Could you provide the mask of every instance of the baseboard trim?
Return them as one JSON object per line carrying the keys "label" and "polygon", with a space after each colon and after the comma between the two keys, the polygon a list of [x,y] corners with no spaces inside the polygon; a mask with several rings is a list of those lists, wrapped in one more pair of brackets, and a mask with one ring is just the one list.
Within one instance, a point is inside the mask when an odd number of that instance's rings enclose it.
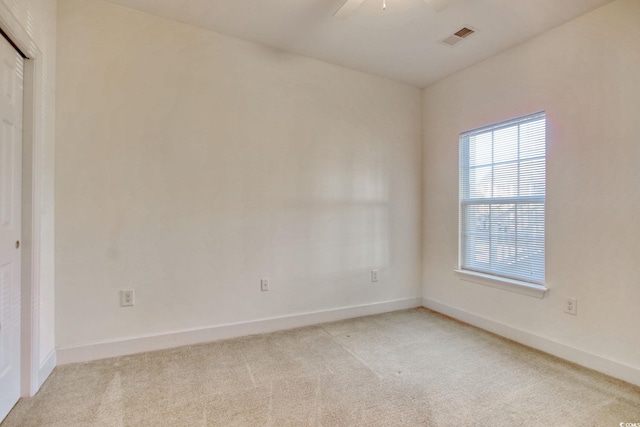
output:
{"label": "baseboard trim", "polygon": [[203,328],[178,331],[118,340],[91,343],[84,345],[56,348],[57,365],[84,362],[101,359],[183,346],[282,330],[370,315],[418,307],[422,306],[422,297],[417,297],[388,301],[291,315],[230,324],[226,324]]}
{"label": "baseboard trim", "polygon": [[423,306],[429,309],[512,340],[519,343],[558,357],[585,367],[608,375],[635,385],[640,386],[640,370],[631,366],[602,357],[540,336],[527,331],[521,330],[494,320],[456,308],[428,298],[423,298]]}

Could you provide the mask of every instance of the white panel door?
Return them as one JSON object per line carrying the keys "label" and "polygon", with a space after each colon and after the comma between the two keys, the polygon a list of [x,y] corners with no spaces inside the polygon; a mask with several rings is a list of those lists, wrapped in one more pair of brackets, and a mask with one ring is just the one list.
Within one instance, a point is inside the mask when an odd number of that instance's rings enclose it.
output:
{"label": "white panel door", "polygon": [[0,34],[0,421],[4,418],[20,397],[20,284],[21,262],[20,252],[21,214],[21,183],[22,137],[23,69],[23,59],[11,45]]}

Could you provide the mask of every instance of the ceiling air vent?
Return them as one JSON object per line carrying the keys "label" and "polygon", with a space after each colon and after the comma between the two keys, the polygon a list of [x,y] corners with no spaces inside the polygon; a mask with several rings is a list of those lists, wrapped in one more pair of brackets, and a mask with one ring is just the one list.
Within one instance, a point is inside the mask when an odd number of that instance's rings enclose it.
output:
{"label": "ceiling air vent", "polygon": [[443,40],[442,39],[442,43],[452,46],[456,45],[456,44],[475,33],[475,30],[468,27],[464,27],[453,34]]}

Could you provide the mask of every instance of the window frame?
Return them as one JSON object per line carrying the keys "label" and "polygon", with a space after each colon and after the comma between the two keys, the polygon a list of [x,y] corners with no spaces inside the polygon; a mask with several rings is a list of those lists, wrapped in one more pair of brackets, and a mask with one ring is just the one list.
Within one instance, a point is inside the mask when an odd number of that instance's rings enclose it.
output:
{"label": "window frame", "polygon": [[[464,264],[465,256],[470,257],[466,252],[467,246],[464,219],[464,206],[486,204],[490,206],[502,204],[514,204],[517,210],[518,203],[531,202],[542,204],[543,213],[542,215],[544,231],[543,238],[543,246],[546,250],[546,200],[547,126],[547,119],[546,110],[532,113],[480,127],[459,134],[459,190],[458,203],[459,219],[458,242],[458,266],[455,272],[459,275],[461,280],[469,281],[497,288],[520,293],[539,298],[543,298],[547,290],[546,284],[546,253],[543,249],[542,269],[543,268],[542,280],[527,280],[521,277],[512,277],[502,274],[494,269],[486,271],[481,269],[466,268]],[[492,194],[489,198],[479,198],[465,197],[464,188],[471,190],[469,182],[471,169],[470,162],[470,156],[469,138],[473,136],[513,127],[540,120],[541,117],[545,120],[544,135],[545,148],[543,157],[544,163],[544,195],[530,196],[496,197]],[[518,152],[515,162],[519,165],[524,160],[530,160],[520,156],[520,134],[518,134]],[[492,150],[491,168],[500,163],[494,160]],[[518,181],[518,193],[520,190],[520,182]],[[518,178],[521,171],[518,167]],[[490,251],[494,250],[490,247]]]}

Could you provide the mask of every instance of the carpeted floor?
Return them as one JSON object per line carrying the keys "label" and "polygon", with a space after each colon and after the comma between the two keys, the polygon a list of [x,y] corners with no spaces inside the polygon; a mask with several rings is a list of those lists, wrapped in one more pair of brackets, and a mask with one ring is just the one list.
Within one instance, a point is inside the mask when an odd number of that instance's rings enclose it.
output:
{"label": "carpeted floor", "polygon": [[74,365],[58,367],[35,398],[20,401],[1,426],[18,426],[384,426],[618,426],[622,423],[640,423],[640,389],[608,377],[527,348],[424,309],[416,309],[337,322],[281,332]]}

